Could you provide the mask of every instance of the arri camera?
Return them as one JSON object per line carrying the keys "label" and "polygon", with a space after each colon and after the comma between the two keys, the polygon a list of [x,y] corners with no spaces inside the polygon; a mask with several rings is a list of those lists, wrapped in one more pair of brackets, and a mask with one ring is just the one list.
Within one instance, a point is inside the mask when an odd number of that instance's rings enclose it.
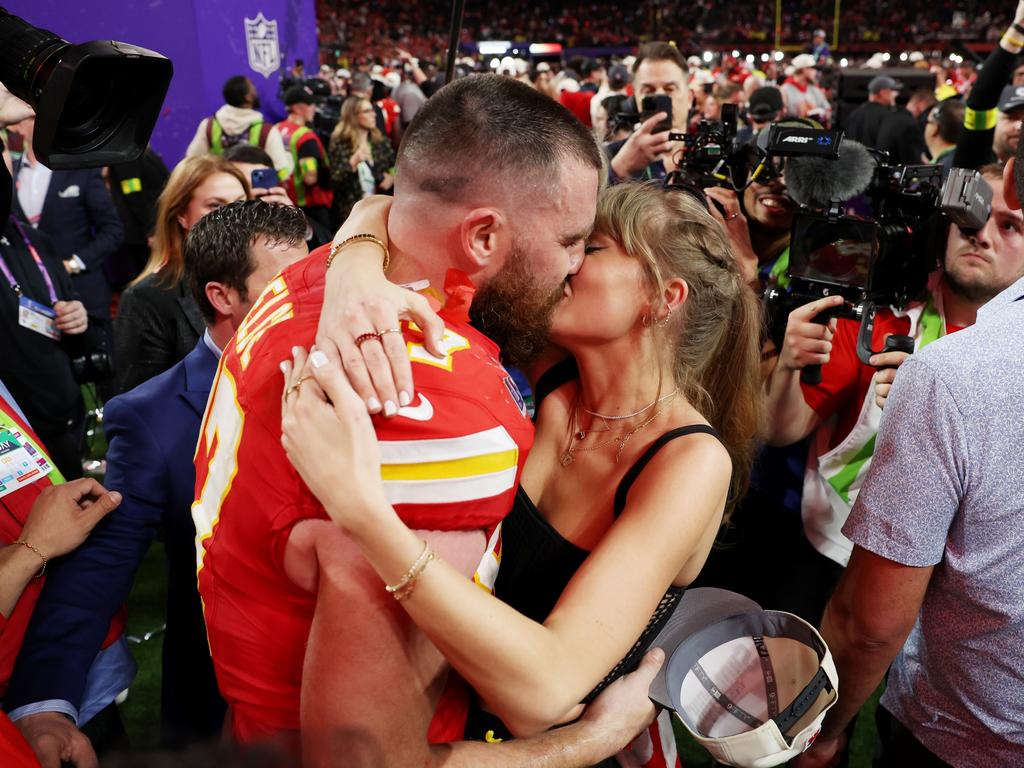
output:
{"label": "arri camera", "polygon": [[[930,273],[937,268],[949,221],[968,232],[983,227],[990,213],[992,190],[976,170],[954,169],[943,184],[941,166],[893,166],[876,160],[870,151],[855,142],[844,141],[842,132],[772,125],[767,145],[768,157],[784,158],[788,192],[801,205],[793,221],[789,260],[790,291],[771,288],[765,294],[776,339],[790,310],[814,300],[839,293],[845,300],[843,306],[814,318],[823,324],[835,315],[860,321],[858,356],[865,363],[879,351],[913,351],[909,337],[890,336],[883,350],[871,349],[876,308],[884,306],[903,307],[920,294]],[[812,384],[821,371],[809,368],[804,380]]]}

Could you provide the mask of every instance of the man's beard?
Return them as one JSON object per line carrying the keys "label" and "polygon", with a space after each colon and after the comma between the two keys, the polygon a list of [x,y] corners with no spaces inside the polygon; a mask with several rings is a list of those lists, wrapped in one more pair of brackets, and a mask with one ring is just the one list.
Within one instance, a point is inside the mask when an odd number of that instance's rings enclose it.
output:
{"label": "man's beard", "polygon": [[951,270],[944,265],[944,278],[951,291],[972,303],[980,305],[986,303],[1000,293],[1005,287],[994,286],[983,278],[964,280],[955,265]]}
{"label": "man's beard", "polygon": [[564,296],[564,285],[560,284],[552,291],[538,284],[527,268],[525,256],[520,248],[514,246],[505,267],[490,281],[476,292],[470,310],[470,318],[474,326],[500,346],[503,363],[513,366],[520,366],[531,361],[544,349],[547,343],[554,310]]}

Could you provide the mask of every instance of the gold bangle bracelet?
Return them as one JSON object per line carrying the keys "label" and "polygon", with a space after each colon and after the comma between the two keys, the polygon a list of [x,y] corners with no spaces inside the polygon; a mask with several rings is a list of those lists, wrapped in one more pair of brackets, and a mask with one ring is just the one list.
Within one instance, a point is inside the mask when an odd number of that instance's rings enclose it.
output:
{"label": "gold bangle bracelet", "polygon": [[395,585],[386,585],[385,588],[388,593],[392,594],[395,599],[400,602],[410,597],[414,589],[417,580],[429,563],[435,558],[435,554],[426,541],[424,541],[424,547],[420,555],[402,578]]}
{"label": "gold bangle bracelet", "polygon": [[341,250],[347,246],[357,242],[372,242],[382,249],[384,256],[382,270],[386,272],[390,263],[390,255],[388,247],[382,240],[371,234],[358,234],[345,239],[331,248],[327,259],[325,269],[329,270],[335,258]]}
{"label": "gold bangle bracelet", "polygon": [[45,573],[48,562],[48,558],[38,549],[26,540],[19,539],[10,543],[13,545],[22,545],[36,554],[42,561],[42,566],[39,572],[35,576],[37,579],[42,577]]}

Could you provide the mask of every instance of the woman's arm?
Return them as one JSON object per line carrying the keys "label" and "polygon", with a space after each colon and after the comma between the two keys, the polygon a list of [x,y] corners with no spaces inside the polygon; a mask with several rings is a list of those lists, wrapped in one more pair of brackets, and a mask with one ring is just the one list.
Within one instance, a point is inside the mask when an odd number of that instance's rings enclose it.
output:
{"label": "woman's arm", "polygon": [[[717,532],[732,469],[724,448],[709,435],[675,442],[659,452],[632,489],[627,508],[576,573],[544,625],[531,621],[477,586],[442,561],[428,563],[402,607],[517,736],[536,733],[561,720],[635,644],[667,588],[694,557],[705,557]],[[311,369],[324,389],[306,385],[284,403],[283,442],[293,464],[336,522],[355,541],[385,584],[397,584],[423,552],[423,541],[401,521],[384,497],[376,440],[369,417],[341,372],[317,359],[321,367]],[[303,372],[304,356],[299,356],[297,372]],[[336,459],[323,463],[324,454]]]}
{"label": "woman's arm", "polygon": [[[349,244],[336,258],[336,263],[327,270],[324,299],[315,344],[333,364],[342,366],[370,413],[379,413],[387,402],[407,405],[412,399],[414,382],[405,343],[400,334],[386,334],[377,341],[367,341],[356,347],[355,340],[362,334],[397,327],[401,320],[412,320],[423,330],[427,349],[438,356],[444,356],[439,344],[445,326],[423,296],[389,282],[383,271],[383,253],[376,243],[363,241]],[[384,196],[372,196],[357,203],[334,239],[335,247],[357,234],[369,234],[388,244],[387,224],[392,198]]]}

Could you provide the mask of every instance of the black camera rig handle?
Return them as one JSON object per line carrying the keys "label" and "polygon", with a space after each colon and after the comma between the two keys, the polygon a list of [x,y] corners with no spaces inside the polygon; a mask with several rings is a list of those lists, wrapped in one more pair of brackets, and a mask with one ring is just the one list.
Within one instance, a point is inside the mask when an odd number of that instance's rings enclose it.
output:
{"label": "black camera rig handle", "polygon": [[[872,349],[873,337],[877,307],[873,302],[866,301],[863,306],[861,323],[858,338],[857,350],[860,361],[866,365],[871,365],[870,360],[872,356],[889,352],[898,351],[911,355],[914,351],[914,339],[909,336],[893,334],[886,338],[883,348],[877,351]],[[879,369],[887,367],[891,366],[880,366]]]}
{"label": "black camera rig handle", "polygon": [[[811,386],[816,386],[821,384],[822,378],[822,365],[806,365],[801,371],[801,382]],[[835,315],[831,312],[826,310],[820,312],[811,319],[811,322],[822,325],[827,325]]]}

